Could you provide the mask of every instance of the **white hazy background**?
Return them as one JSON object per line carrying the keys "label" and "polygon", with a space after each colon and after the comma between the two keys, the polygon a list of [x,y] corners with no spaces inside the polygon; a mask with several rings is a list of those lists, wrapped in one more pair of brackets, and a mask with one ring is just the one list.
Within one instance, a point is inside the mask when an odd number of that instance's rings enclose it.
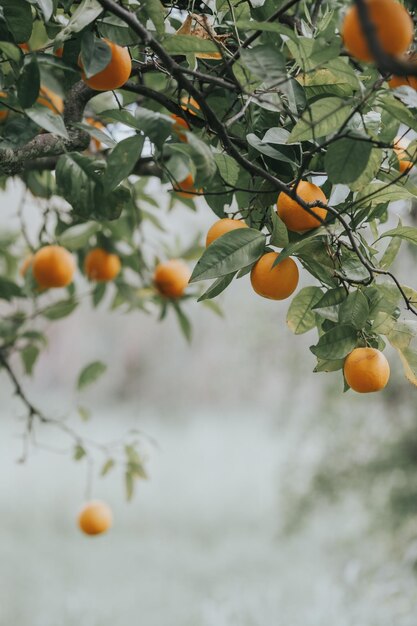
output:
{"label": "white hazy background", "polygon": [[[253,293],[247,277],[235,283],[222,300],[224,320],[192,301],[185,306],[195,325],[193,345],[187,346],[172,316],[162,324],[141,313],[108,312],[104,306],[93,312],[86,302],[72,317],[48,325],[49,345],[39,361],[33,380],[22,378],[27,394],[49,415],[62,418],[80,403],[92,409],[91,422],[84,424],[73,410],[70,425],[101,443],[120,437],[131,428],[140,429],[150,480],[139,482],[133,502],[125,502],[122,472],[116,470],[106,478],[94,477],[93,496],[107,501],[114,511],[115,525],[105,537],[87,538],[76,529],[76,515],[84,500],[87,470],[84,462],[39,448],[32,450],[25,464],[16,463],[22,452],[23,410],[4,374],[0,376],[0,623],[10,626],[116,626],[141,623],[147,626],[391,626],[416,626],[417,595],[411,555],[381,524],[381,504],[390,485],[366,494],[350,489],[336,503],[322,502],[293,533],[288,527],[295,493],[309,493],[314,467],[341,447],[364,456],[379,441],[390,438],[408,417],[409,405],[397,401],[388,390],[377,397],[342,394],[341,375],[313,375],[314,360],[307,347],[316,341],[313,333],[295,338],[284,324],[288,303],[267,302]],[[203,205],[195,214],[183,208],[165,216],[168,241],[178,234],[185,246],[214,220],[209,209]],[[74,390],[79,369],[96,358],[108,363],[108,373],[89,391],[78,395]],[[1,230],[19,228],[12,215],[21,190],[14,184],[1,196]],[[46,427],[37,428],[38,441],[63,448],[69,442]],[[399,382],[402,375],[399,361],[391,352],[393,377],[406,401],[416,390]],[[37,208],[27,207],[29,230],[35,227]],[[155,184],[152,191],[165,203],[164,194]]]}

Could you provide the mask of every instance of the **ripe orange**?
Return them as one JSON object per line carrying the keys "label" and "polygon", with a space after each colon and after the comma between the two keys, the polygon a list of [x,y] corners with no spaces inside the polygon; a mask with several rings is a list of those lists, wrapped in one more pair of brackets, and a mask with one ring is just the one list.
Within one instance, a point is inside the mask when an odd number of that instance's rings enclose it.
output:
{"label": "ripe orange", "polygon": [[98,73],[87,79],[85,74],[82,76],[85,83],[93,89],[100,91],[110,91],[121,87],[126,83],[130,76],[132,68],[131,58],[128,49],[120,46],[106,39],[103,39],[111,49],[111,59],[108,65]]}
{"label": "ripe orange", "polygon": [[344,364],[344,375],[347,382],[354,391],[361,393],[366,393],[378,391],[382,389],[387,385],[390,375],[390,369],[388,361],[381,351],[377,349],[368,347],[355,348],[346,358]]}
{"label": "ripe orange", "polygon": [[[374,25],[380,46],[385,53],[395,56],[405,53],[412,42],[414,30],[413,22],[407,10],[396,0],[367,0],[367,5],[370,18]],[[345,46],[351,55],[362,61],[373,61],[373,56],[369,49],[366,38],[363,33],[356,5],[351,7],[347,12],[341,30]]]}
{"label": "ripe orange", "polygon": [[158,264],[155,270],[153,279],[156,287],[160,294],[169,298],[178,298],[182,296],[185,290],[188,285],[191,274],[190,269],[182,260],[174,259],[163,263]]}
{"label": "ripe orange", "polygon": [[21,43],[23,44],[18,44],[19,48],[24,52],[29,52],[30,50],[28,43]]}
{"label": "ripe orange", "polygon": [[193,177],[190,173],[182,182],[178,182],[177,186],[172,189],[180,196],[186,198],[193,198],[198,191],[194,186],[194,181]]}
{"label": "ripe orange", "polygon": [[185,96],[181,98],[181,108],[186,111],[190,114],[193,115],[197,115],[197,112],[200,111],[200,106],[196,100],[193,97],[189,96]]}
{"label": "ripe orange", "polygon": [[49,108],[54,114],[62,114],[64,109],[64,104],[62,98],[57,94],[45,86],[41,86],[39,93],[39,96],[37,100],[38,103]]}
{"label": "ripe orange", "polygon": [[48,245],[38,250],[33,257],[32,266],[33,275],[36,281],[41,288],[53,288],[64,287],[72,282],[75,271],[75,262],[73,257],[69,251],[62,247],[57,245]]}
{"label": "ripe orange", "polygon": [[408,147],[410,142],[405,139],[397,139],[394,144],[394,151],[398,159],[399,163],[399,169],[401,173],[409,171],[415,164],[410,160],[410,154],[408,151]]}
{"label": "ripe orange", "polygon": [[397,76],[393,75],[391,79],[388,82],[389,87],[393,89],[397,87],[404,86],[408,86],[413,88],[417,90],[417,77],[411,76]]}
{"label": "ripe orange", "polygon": [[59,47],[59,48],[55,50],[54,55],[60,58],[62,58],[64,50],[64,48],[63,47]]}
{"label": "ripe orange", "polygon": [[[303,232],[316,228],[322,223],[312,215],[303,209],[303,207],[282,191],[278,197],[277,206],[279,216],[290,231]],[[319,201],[323,203],[327,203],[326,197],[320,188],[314,184],[307,181],[300,181],[297,187],[297,195],[303,200],[308,203]],[[322,220],[326,219],[327,212],[326,208],[315,207],[311,210]]]}
{"label": "ripe orange", "polygon": [[97,281],[111,281],[119,274],[121,267],[121,262],[119,256],[108,252],[101,248],[97,248],[90,250],[86,256],[84,266],[86,274],[90,280]]}
{"label": "ripe orange", "polygon": [[106,503],[99,501],[91,501],[84,505],[78,516],[78,524],[81,531],[88,535],[97,535],[106,532],[112,525],[113,520],[112,511]]}
{"label": "ripe orange", "polygon": [[[5,121],[9,114],[9,109],[7,109],[4,105],[0,104],[0,123]],[[0,93],[0,97],[5,99],[7,98],[7,94],[5,92],[1,91]]]}
{"label": "ripe orange", "polygon": [[274,252],[266,253],[256,262],[251,271],[251,283],[255,292],[263,297],[275,300],[280,300],[288,298],[294,291],[298,285],[299,275],[298,267],[292,258],[285,258],[281,263],[273,267],[275,261],[279,255]]}
{"label": "ripe orange", "polygon": [[174,131],[177,135],[180,141],[187,142],[187,137],[184,132],[180,132],[184,129],[188,131],[190,127],[186,120],[179,116],[172,113],[170,117],[176,122],[173,125],[173,129]]}
{"label": "ripe orange", "polygon": [[229,218],[224,218],[217,221],[212,225],[207,233],[206,240],[206,246],[208,246],[215,240],[219,237],[226,233],[236,229],[247,228],[247,224],[242,221],[238,220],[234,220]]}
{"label": "ripe orange", "polygon": [[[89,117],[87,119],[86,117],[86,122],[90,125],[99,130],[104,130],[105,128],[104,124],[98,120],[94,119],[96,118]],[[95,151],[99,151],[102,147],[102,143],[97,139],[93,137],[92,136],[90,145],[94,146],[95,150]]]}

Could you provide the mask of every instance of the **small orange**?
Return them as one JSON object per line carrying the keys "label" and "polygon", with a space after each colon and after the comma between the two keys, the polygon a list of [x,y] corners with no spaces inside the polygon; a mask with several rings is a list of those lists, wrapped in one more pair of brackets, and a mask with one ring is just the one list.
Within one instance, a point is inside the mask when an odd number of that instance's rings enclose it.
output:
{"label": "small orange", "polygon": [[[99,130],[104,130],[105,128],[104,124],[98,120],[95,119],[95,118],[90,117],[86,118],[86,122],[91,126],[98,129]],[[102,143],[97,139],[93,137],[92,136],[90,145],[94,146],[95,152],[99,151],[102,147]]]}
{"label": "small orange", "polygon": [[410,154],[408,151],[408,149],[410,142],[404,139],[397,139],[394,144],[394,151],[398,159],[398,163],[399,169],[401,173],[407,172],[415,165],[410,159]]}
{"label": "small orange", "polygon": [[[413,22],[409,13],[397,0],[366,0],[370,19],[373,23],[380,46],[385,53],[395,56],[401,55],[406,52],[413,40],[414,29]],[[347,12],[341,30],[345,47],[351,55],[362,61],[372,61],[373,57],[363,32],[357,8],[356,6],[351,6]]]}
{"label": "small orange", "polygon": [[60,58],[62,58],[64,50],[64,48],[63,47],[59,47],[59,48],[55,50],[54,55]]}
{"label": "small orange", "polygon": [[39,96],[37,100],[38,103],[49,108],[54,114],[62,114],[64,109],[64,104],[62,98],[57,94],[45,86],[41,86],[39,93]]}
{"label": "small orange", "polygon": [[190,130],[190,127],[186,120],[179,116],[172,113],[170,117],[176,122],[173,125],[173,130],[177,135],[180,141],[187,142],[187,137],[185,133],[180,131],[186,130]]}
{"label": "small orange", "polygon": [[[0,102],[0,123],[5,121],[7,118],[9,114],[9,109],[2,104]],[[6,99],[7,99],[7,95],[5,92],[1,91],[0,93],[0,97]]]}
{"label": "small orange", "polygon": [[126,83],[130,76],[132,68],[131,58],[128,49],[118,45],[106,39],[103,39],[110,48],[111,52],[111,59],[107,66],[102,70],[88,79],[83,72],[83,79],[86,84],[93,89],[99,91],[110,91],[121,87]]}
{"label": "small orange", "polygon": [[90,250],[86,256],[84,266],[86,274],[91,281],[111,281],[118,275],[121,269],[121,262],[119,256],[108,252],[101,248],[97,248]]}
{"label": "small orange", "polygon": [[215,240],[219,237],[226,233],[236,229],[247,228],[247,224],[244,222],[239,220],[235,220],[228,218],[224,218],[217,221],[212,225],[207,233],[206,240],[206,246],[208,246]]}
{"label": "small orange", "polygon": [[177,186],[172,189],[180,196],[186,198],[192,198],[200,192],[194,187],[194,178],[190,173],[182,182],[178,182]]}
{"label": "small orange", "polygon": [[160,294],[169,298],[178,298],[182,296],[185,290],[188,285],[191,274],[190,270],[186,264],[182,260],[174,259],[163,263],[158,264],[155,270],[153,280],[156,287]]}
{"label": "small orange", "polygon": [[81,531],[88,535],[96,535],[104,533],[112,526],[113,520],[112,511],[106,503],[99,501],[91,501],[84,505],[78,516],[78,524]]}
{"label": "small orange", "polygon": [[191,115],[197,115],[197,114],[200,110],[200,106],[196,100],[193,97],[189,96],[185,96],[181,98],[181,108]]}
{"label": "small orange", "polygon": [[49,245],[41,248],[35,253],[32,263],[32,269],[33,275],[36,281],[41,288],[53,288],[64,287],[68,285],[72,282],[75,271],[75,262],[73,257],[69,251],[62,247],[57,245]]}
{"label": "small orange", "polygon": [[[303,207],[282,191],[278,197],[277,206],[279,216],[290,231],[300,232],[304,232],[320,226],[321,222],[312,215],[303,209]],[[327,203],[327,199],[321,189],[314,184],[307,181],[300,181],[297,187],[297,194],[304,202],[309,203],[319,201],[325,204]],[[326,219],[327,211],[325,208],[315,207],[311,209],[315,215],[322,220]]]}
{"label": "small orange", "polygon": [[18,44],[19,48],[24,52],[29,52],[30,50],[28,43],[21,43],[23,44]]}
{"label": "small orange", "polygon": [[379,391],[387,385],[390,375],[390,369],[388,361],[382,352],[377,349],[369,347],[355,348],[346,358],[344,364],[344,374],[347,384],[355,391],[361,393],[366,393]]}
{"label": "small orange", "polygon": [[273,268],[273,265],[279,254],[274,252],[267,252],[256,262],[252,269],[250,278],[252,286],[255,292],[263,297],[275,300],[280,300],[288,298],[294,291],[298,285],[299,275],[298,267],[292,258],[287,258]]}

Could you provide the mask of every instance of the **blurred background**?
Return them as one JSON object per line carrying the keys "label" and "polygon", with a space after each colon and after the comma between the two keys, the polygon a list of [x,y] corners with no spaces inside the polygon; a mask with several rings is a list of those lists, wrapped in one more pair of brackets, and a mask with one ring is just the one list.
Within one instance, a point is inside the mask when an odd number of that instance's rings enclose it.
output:
{"label": "blurred background", "polygon": [[[0,522],[0,623],[15,626],[124,626],[140,622],[147,626],[319,626],[415,626],[417,602],[417,441],[415,388],[405,381],[398,357],[388,350],[393,378],[384,393],[366,396],[344,394],[341,374],[313,374],[314,358],[307,348],[316,341],[313,334],[294,337],[285,324],[288,302],[269,302],[255,295],[246,276],[232,285],[221,299],[223,318],[190,299],[185,308],[193,322],[193,342],[188,346],[171,314],[163,323],[140,312],[109,311],[109,299],[93,311],[87,301],[71,317],[47,325],[49,344],[38,363],[33,379],[24,376],[15,362],[27,395],[49,416],[61,419],[82,434],[104,444],[135,429],[150,480],[138,482],[133,500],[126,502],[122,470],[116,469],[100,478],[100,460],[93,470],[93,483],[86,460],[72,461],[69,439],[49,426],[36,428],[37,445],[21,464],[24,411],[5,375],[0,373]],[[166,241],[188,246],[198,232],[204,233],[215,217],[202,200],[195,213],[179,205],[172,213],[165,210],[168,194],[153,180],[148,189],[160,203]],[[76,527],[76,516],[86,497],[87,482],[92,496],[107,501],[114,511],[114,527],[106,536],[85,538]],[[103,360],[109,369],[96,385],[82,393],[73,391],[80,368],[93,360]],[[2,193],[1,230],[19,229],[14,213],[22,191],[13,183]],[[405,246],[394,270],[413,285],[415,259]],[[29,205],[24,209],[29,231],[38,219],[37,208]],[[92,417],[84,423],[75,409],[80,405],[88,407]],[[410,221],[409,206],[393,208]],[[149,241],[161,238],[150,230]]]}

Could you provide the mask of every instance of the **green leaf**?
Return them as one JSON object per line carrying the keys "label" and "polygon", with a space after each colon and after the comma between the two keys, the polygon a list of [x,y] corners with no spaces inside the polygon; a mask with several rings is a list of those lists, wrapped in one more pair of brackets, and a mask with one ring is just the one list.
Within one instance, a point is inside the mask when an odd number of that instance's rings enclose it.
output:
{"label": "green leaf", "polygon": [[23,297],[23,293],[20,287],[12,281],[6,278],[0,276],[0,299],[9,301],[16,297]]}
{"label": "green leaf", "polygon": [[310,349],[318,358],[329,360],[335,360],[344,358],[355,348],[357,340],[357,332],[351,325],[341,325],[333,328],[321,336],[318,343],[314,346],[311,346]]}
{"label": "green leaf", "polygon": [[83,368],[79,375],[77,383],[77,389],[82,390],[86,387],[97,381],[104,373],[106,371],[107,367],[103,362],[99,361],[94,361]]}
{"label": "green leaf", "polygon": [[289,240],[288,231],[284,223],[278,215],[275,206],[271,210],[271,218],[273,229],[271,234],[270,243],[273,247],[274,246],[281,248],[288,246]]}
{"label": "green leaf", "polygon": [[39,95],[40,85],[40,73],[38,64],[35,57],[33,60],[25,64],[17,83],[17,93],[19,102],[23,108],[30,108],[36,101]]}
{"label": "green leaf", "polygon": [[[33,24],[31,7],[29,3],[21,0],[2,0],[0,5],[7,28],[16,43],[25,43],[30,39]],[[0,40],[9,39],[4,31],[5,30],[3,25],[0,21]]]}
{"label": "green leaf", "polygon": [[73,459],[77,461],[80,460],[86,456],[86,451],[83,446],[80,445],[76,445],[74,451]]}
{"label": "green leaf", "polygon": [[[15,62],[15,63],[19,63],[22,57],[22,53],[18,46],[10,42],[0,41],[0,52],[8,59]],[[0,26],[0,33],[1,31],[1,24]]]}
{"label": "green leaf", "polygon": [[97,222],[90,221],[72,226],[63,232],[57,239],[58,243],[62,246],[70,250],[75,250],[86,247],[91,237],[99,230],[100,226]]}
{"label": "green leaf", "polygon": [[190,343],[192,336],[192,327],[190,322],[188,318],[184,313],[180,306],[177,302],[173,301],[172,304],[174,309],[182,332],[186,340]]}
{"label": "green leaf", "polygon": [[144,141],[143,135],[135,135],[123,140],[117,144],[110,154],[107,160],[107,167],[103,183],[107,190],[112,190],[130,174],[134,168],[142,152]]}
{"label": "green leaf", "polygon": [[110,458],[106,460],[101,470],[100,475],[103,476],[107,475],[111,469],[115,466],[115,461],[112,459]]}
{"label": "green leaf", "polygon": [[287,324],[294,334],[302,334],[310,330],[316,326],[316,315],[312,307],[321,299],[323,293],[320,288],[313,286],[303,288],[293,299],[290,305],[287,315]]}
{"label": "green leaf", "polygon": [[372,148],[372,143],[348,138],[344,138],[338,140],[330,145],[324,159],[324,164],[330,180],[334,183],[348,184],[357,180],[366,168],[369,160]]}
{"label": "green leaf", "polygon": [[34,345],[29,345],[22,349],[20,353],[26,374],[31,375],[33,371],[33,368],[38,357],[40,353],[40,351],[38,347]]}
{"label": "green leaf", "polygon": [[67,300],[62,300],[42,310],[42,315],[50,320],[55,320],[63,318],[69,315],[74,311],[78,304],[75,300],[71,299]]}
{"label": "green leaf", "polygon": [[407,199],[413,197],[412,193],[402,186],[397,184],[376,181],[362,189],[358,194],[355,201],[356,205],[360,207],[365,203],[368,205],[373,206],[403,199]]}
{"label": "green leaf", "polygon": [[160,36],[164,35],[165,31],[165,13],[164,8],[160,0],[143,0],[141,4],[145,13],[154,25],[157,33]]}
{"label": "green leaf", "polygon": [[43,13],[44,14],[45,22],[49,21],[53,13],[54,8],[54,4],[53,0],[36,0],[36,3]]}
{"label": "green leaf", "polygon": [[274,81],[279,80],[286,76],[285,67],[285,56],[275,48],[269,45],[258,45],[249,49],[245,48],[241,50],[241,58],[244,64],[255,76],[263,81]]}
{"label": "green leaf", "polygon": [[228,232],[213,242],[205,251],[195,267],[191,277],[190,282],[194,282],[211,278],[215,278],[226,275],[244,268],[258,260],[264,251],[265,247],[265,235],[255,229],[249,228],[244,228]]}
{"label": "green leaf", "polygon": [[225,154],[214,154],[214,160],[216,164],[219,171],[220,175],[224,181],[233,187],[235,186],[238,180],[240,171],[239,167],[236,162],[233,158]]}
{"label": "green leaf", "polygon": [[351,106],[344,103],[342,99],[335,97],[328,97],[315,101],[303,114],[290,133],[289,143],[299,142],[307,140],[320,138],[330,134],[338,130],[347,119],[351,112]]}
{"label": "green leaf", "polygon": [[90,160],[75,152],[61,155],[58,160],[56,170],[56,180],[63,196],[76,210],[79,215],[87,216],[92,214],[94,210],[94,194],[95,184],[92,177],[91,164]]}
{"label": "green leaf", "polygon": [[[65,27],[60,31],[55,39],[55,44],[58,48],[65,40],[70,38],[73,33],[77,33],[81,31],[95,20],[103,12],[103,8],[97,0],[83,0],[74,12]],[[24,40],[27,41],[28,38]]]}
{"label": "green leaf", "polygon": [[309,72],[319,65],[327,61],[337,59],[340,53],[341,44],[340,39],[334,37],[330,43],[321,37],[315,38],[297,36],[299,37],[287,39],[286,44],[297,63],[304,72]]}
{"label": "green leaf", "polygon": [[341,303],[339,310],[339,320],[340,324],[349,324],[359,330],[363,328],[368,318],[369,312],[369,307],[367,298],[360,290],[356,290],[348,295],[346,299]]}
{"label": "green leaf", "polygon": [[186,55],[192,53],[218,53],[219,49],[217,45],[211,41],[191,35],[167,35],[162,39],[162,44],[167,52],[171,55]]}
{"label": "green leaf", "polygon": [[90,136],[106,146],[112,148],[116,146],[117,142],[105,132],[87,123],[77,123],[72,125],[77,128],[79,128],[87,132]]}
{"label": "green leaf", "polygon": [[60,115],[54,113],[47,107],[36,103],[34,106],[25,110],[26,115],[39,126],[47,131],[64,138],[68,140],[68,133],[62,118]]}
{"label": "green leaf", "polygon": [[108,44],[104,40],[96,38],[92,32],[93,31],[86,31],[81,38],[81,59],[83,71],[88,79],[99,73],[107,67],[111,60],[111,50]]}
{"label": "green leaf", "polygon": [[219,278],[211,284],[209,288],[198,298],[197,302],[206,301],[216,297],[226,289],[232,281],[236,274],[236,271],[226,275]]}
{"label": "green leaf", "polygon": [[409,226],[399,226],[391,230],[385,232],[378,238],[381,239],[387,237],[399,238],[413,244],[417,245],[417,228]]}

